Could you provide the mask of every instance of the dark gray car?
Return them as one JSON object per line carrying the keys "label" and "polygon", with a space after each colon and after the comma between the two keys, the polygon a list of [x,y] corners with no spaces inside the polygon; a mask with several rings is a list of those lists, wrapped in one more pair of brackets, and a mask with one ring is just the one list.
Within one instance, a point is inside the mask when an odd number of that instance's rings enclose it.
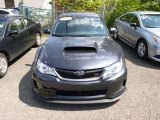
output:
{"label": "dark gray car", "polygon": [[[123,51],[119,45],[113,41],[109,34],[107,29],[101,19],[97,14],[91,13],[67,13],[59,16],[52,30],[51,30],[49,38],[43,46],[37,50],[36,56],[32,66],[32,76],[34,83],[34,92],[36,96],[40,99],[48,102],[59,103],[81,104],[92,103],[98,103],[111,102],[119,100],[126,92],[127,69],[126,69],[124,56]],[[44,31],[47,33],[50,31]]]}

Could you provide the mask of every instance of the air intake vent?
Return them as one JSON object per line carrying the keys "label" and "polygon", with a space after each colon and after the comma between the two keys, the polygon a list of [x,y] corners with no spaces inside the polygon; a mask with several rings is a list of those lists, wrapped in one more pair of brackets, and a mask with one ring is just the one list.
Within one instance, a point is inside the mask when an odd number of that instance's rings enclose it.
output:
{"label": "air intake vent", "polygon": [[64,47],[64,52],[69,53],[96,53],[96,49],[93,47],[66,47],[65,49]]}

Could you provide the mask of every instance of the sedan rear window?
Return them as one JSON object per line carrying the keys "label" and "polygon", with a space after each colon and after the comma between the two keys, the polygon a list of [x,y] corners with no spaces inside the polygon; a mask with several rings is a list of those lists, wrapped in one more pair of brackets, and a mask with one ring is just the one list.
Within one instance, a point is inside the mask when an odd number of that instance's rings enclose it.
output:
{"label": "sedan rear window", "polygon": [[59,20],[56,24],[56,26],[53,33],[54,35],[71,36],[85,36],[83,37],[92,36],[105,36],[107,35],[107,31],[106,28],[100,18],[96,17],[74,17],[76,18],[68,17],[61,17],[63,18],[59,18]]}

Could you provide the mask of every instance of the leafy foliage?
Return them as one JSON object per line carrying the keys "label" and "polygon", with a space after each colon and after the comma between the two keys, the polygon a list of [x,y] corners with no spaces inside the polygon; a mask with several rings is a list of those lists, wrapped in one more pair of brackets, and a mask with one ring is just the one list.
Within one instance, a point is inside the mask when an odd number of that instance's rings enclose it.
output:
{"label": "leafy foliage", "polygon": [[114,22],[115,19],[123,14],[127,12],[136,11],[142,11],[146,10],[151,11],[160,11],[160,0],[56,0],[56,4],[59,10],[64,8],[68,10],[69,11],[89,11],[98,12],[102,7],[104,3],[106,7],[105,14],[106,12],[106,19],[108,28],[109,27],[113,26]]}
{"label": "leafy foliage", "polygon": [[102,4],[102,0],[56,0],[56,2],[59,10],[59,8],[64,8],[68,10],[69,11],[95,11],[99,9],[99,6],[100,8]]}
{"label": "leafy foliage", "polygon": [[[160,11],[160,0],[112,0],[112,2],[114,2],[116,4],[114,8],[111,10],[106,12],[106,16],[107,22],[108,27],[109,27],[113,26],[114,22],[115,19],[121,15],[127,12],[138,11]],[[108,7],[111,6],[111,3],[106,2],[106,6]]]}

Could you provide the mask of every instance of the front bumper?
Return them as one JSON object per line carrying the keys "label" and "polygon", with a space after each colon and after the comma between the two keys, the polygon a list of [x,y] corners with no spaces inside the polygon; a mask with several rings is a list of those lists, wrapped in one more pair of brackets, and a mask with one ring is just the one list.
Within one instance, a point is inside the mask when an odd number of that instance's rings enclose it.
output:
{"label": "front bumper", "polygon": [[101,99],[97,100],[99,99],[95,100],[84,100],[86,101],[78,100],[74,101],[64,100],[58,100],[56,99],[54,100],[42,97],[35,93],[35,95],[34,93],[35,97],[43,101],[50,103],[54,103],[67,104],[91,104],[102,103],[106,103],[113,102],[117,101],[121,98],[126,94],[126,89],[124,89],[124,92],[119,96],[115,98],[111,99]]}
{"label": "front bumper", "polygon": [[149,49],[149,58],[151,58],[151,59],[156,61],[159,62],[160,62],[160,45],[152,44]]}
{"label": "front bumper", "polygon": [[36,97],[41,100],[52,103],[56,103],[75,104],[85,104],[100,103],[113,102],[118,100],[125,95],[126,91],[126,90],[127,71],[125,67],[124,69],[116,75],[111,78],[107,79],[101,79],[94,81],[87,81],[83,82],[77,81],[75,79],[75,82],[67,81],[62,80],[56,77],[50,75],[46,75],[42,74],[37,70],[35,69],[33,72],[32,76],[34,83],[34,92]]}

